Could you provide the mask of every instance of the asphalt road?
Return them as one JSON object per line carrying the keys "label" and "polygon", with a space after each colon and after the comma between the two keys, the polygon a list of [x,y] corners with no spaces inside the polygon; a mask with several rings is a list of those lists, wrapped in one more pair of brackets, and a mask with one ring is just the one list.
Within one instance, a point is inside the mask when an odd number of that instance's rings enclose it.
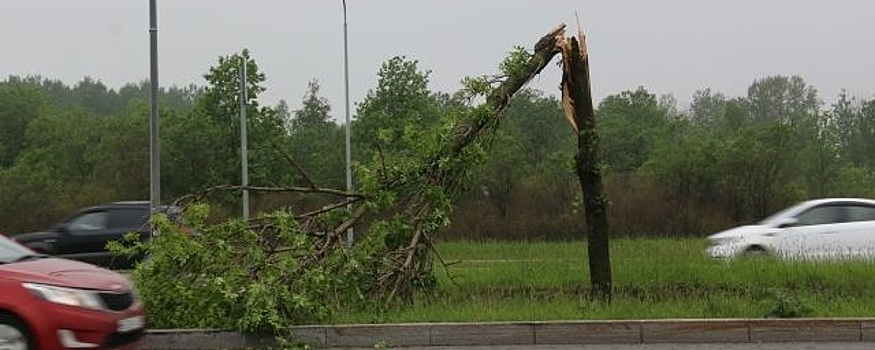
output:
{"label": "asphalt road", "polygon": [[[505,346],[453,346],[386,348],[401,350],[868,350],[875,349],[875,343],[859,342],[853,343],[751,343],[729,344],[623,344],[601,345],[527,345]],[[379,348],[371,347],[369,348],[330,348],[336,350],[373,350]]]}

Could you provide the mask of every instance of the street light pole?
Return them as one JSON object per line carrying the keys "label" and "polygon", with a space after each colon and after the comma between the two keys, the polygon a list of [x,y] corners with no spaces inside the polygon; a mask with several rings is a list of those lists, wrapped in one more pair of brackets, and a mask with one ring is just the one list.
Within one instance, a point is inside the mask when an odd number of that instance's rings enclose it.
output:
{"label": "street light pole", "polygon": [[248,148],[247,131],[248,133],[247,112],[248,99],[247,92],[247,57],[241,56],[242,59],[240,73],[240,95],[239,99],[240,109],[241,147],[241,161],[242,193],[243,219],[248,221],[250,214],[249,197],[248,184],[249,186],[248,161]]}
{"label": "street light pole", "polygon": [[[351,154],[351,127],[350,112],[349,89],[349,75],[348,52],[348,35],[347,12],[346,0],[343,0],[343,20],[344,42],[344,69],[345,91],[345,147],[346,192],[352,193]],[[351,226],[347,231],[347,240],[350,246],[353,244],[353,230]]]}
{"label": "street light pole", "polygon": [[150,25],[149,29],[150,37],[150,81],[151,85],[150,122],[150,205],[152,213],[157,213],[160,209],[160,149],[159,126],[158,96],[159,88],[158,76],[157,45],[157,17],[156,0],[150,0]]}

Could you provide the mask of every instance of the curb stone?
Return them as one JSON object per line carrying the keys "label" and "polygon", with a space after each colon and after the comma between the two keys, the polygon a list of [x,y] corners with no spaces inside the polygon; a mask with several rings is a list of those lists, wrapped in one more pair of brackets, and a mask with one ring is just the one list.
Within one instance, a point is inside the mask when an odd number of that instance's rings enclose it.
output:
{"label": "curb stone", "polygon": [[[810,318],[806,319],[672,319],[650,320],[496,322],[482,323],[432,323],[294,326],[291,333],[299,340],[318,348],[349,347],[369,348],[379,344],[397,347],[426,346],[474,346],[608,344],[681,343],[755,343],[780,342],[875,342],[875,318]],[[246,335],[233,331],[202,329],[180,329],[176,330],[148,330],[144,349],[188,350],[203,349],[242,349],[263,347],[274,342],[272,338]]]}

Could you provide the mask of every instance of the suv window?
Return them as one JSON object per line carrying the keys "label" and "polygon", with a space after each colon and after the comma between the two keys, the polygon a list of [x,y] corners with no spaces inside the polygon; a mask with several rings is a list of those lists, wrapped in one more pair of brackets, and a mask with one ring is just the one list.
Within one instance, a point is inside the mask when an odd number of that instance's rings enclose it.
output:
{"label": "suv window", "polygon": [[108,224],[108,213],[104,211],[99,211],[95,212],[91,212],[85,213],[75,218],[68,222],[67,227],[70,231],[90,231],[106,229]]}
{"label": "suv window", "polygon": [[110,220],[109,226],[112,228],[138,228],[145,225],[148,220],[148,211],[144,208],[122,208],[113,210]]}

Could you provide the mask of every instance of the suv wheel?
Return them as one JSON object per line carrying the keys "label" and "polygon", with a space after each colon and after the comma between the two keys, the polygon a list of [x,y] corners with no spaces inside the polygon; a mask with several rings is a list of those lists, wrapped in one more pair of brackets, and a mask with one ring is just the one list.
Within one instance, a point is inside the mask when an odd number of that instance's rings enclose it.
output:
{"label": "suv wheel", "polygon": [[27,328],[18,318],[8,314],[0,313],[0,350],[33,350],[35,346]]}

